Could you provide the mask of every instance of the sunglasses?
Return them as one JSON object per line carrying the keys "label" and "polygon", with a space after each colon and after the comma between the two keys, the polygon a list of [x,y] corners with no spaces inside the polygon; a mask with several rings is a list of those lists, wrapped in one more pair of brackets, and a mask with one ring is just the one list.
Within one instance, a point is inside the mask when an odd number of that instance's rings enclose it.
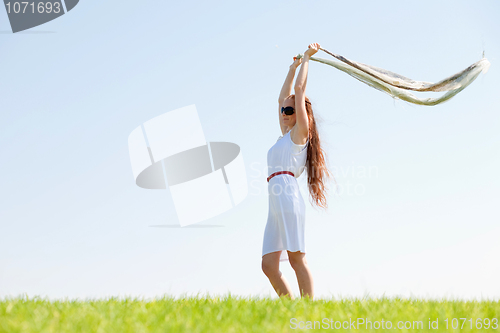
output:
{"label": "sunglasses", "polygon": [[281,111],[282,115],[284,113],[287,115],[291,115],[295,112],[294,109],[295,108],[288,106],[290,107],[283,107],[282,106]]}

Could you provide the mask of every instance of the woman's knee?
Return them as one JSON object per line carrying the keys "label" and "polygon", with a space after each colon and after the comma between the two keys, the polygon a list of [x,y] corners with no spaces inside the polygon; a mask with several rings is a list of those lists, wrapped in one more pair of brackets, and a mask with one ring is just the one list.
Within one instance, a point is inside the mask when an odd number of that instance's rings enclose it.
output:
{"label": "woman's knee", "polygon": [[274,275],[279,273],[279,259],[277,262],[274,255],[267,255],[262,258],[262,270],[266,276]]}
{"label": "woman's knee", "polygon": [[307,264],[307,262],[305,258],[305,253],[299,252],[288,252],[289,262],[291,266],[294,270],[304,268]]}
{"label": "woman's knee", "polygon": [[278,273],[279,273],[279,267],[275,267],[275,266],[263,260],[262,263],[262,270],[266,276],[270,276],[275,275]]}

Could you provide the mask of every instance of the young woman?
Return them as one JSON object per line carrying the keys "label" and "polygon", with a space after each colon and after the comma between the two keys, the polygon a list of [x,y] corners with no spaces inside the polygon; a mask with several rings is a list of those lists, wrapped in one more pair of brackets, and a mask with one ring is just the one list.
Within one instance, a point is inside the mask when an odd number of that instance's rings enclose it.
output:
{"label": "young woman", "polygon": [[[262,270],[269,279],[273,287],[279,296],[286,296],[294,299],[289,285],[279,269],[279,262],[288,260],[297,277],[301,296],[313,299],[313,280],[305,256],[305,203],[300,192],[297,179],[306,168],[307,173],[309,192],[317,205],[326,208],[326,201],[324,180],[325,176],[331,177],[325,165],[324,153],[321,148],[311,103],[305,95],[309,58],[318,51],[320,44],[314,43],[309,45],[302,59],[295,59],[290,68],[279,97],[279,119],[282,135],[267,153],[268,172],[269,214],[264,234],[262,256]],[[294,89],[296,94],[291,94],[293,81],[296,69],[301,65]]]}

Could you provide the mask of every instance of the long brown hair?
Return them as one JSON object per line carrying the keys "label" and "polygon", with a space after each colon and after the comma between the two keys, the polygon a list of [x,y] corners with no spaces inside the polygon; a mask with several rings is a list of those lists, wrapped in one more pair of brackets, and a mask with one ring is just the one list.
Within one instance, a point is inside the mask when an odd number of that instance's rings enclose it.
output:
{"label": "long brown hair", "polygon": [[[327,178],[333,178],[336,184],[335,179],[328,169],[326,164],[325,153],[321,146],[319,135],[315,118],[309,98],[306,95],[305,99],[305,103],[309,126],[308,133],[308,137],[309,141],[307,151],[307,157],[305,169],[307,172],[308,186],[310,195],[313,201],[316,205],[325,209],[328,207],[325,193],[328,188],[325,183]],[[295,102],[295,95],[293,94],[287,98],[293,98]]]}

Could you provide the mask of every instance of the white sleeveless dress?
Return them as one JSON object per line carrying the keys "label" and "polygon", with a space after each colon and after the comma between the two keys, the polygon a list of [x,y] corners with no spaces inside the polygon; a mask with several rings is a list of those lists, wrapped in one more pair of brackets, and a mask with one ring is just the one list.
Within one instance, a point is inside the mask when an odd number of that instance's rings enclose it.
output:
{"label": "white sleeveless dress", "polygon": [[269,150],[267,155],[268,173],[267,178],[273,173],[279,171],[290,171],[294,173],[295,177],[288,174],[280,174],[275,176],[268,181],[269,204],[269,212],[264,234],[263,241],[262,256],[272,252],[281,251],[280,261],[288,261],[288,255],[287,250],[293,252],[299,251],[305,253],[305,204],[298,185],[297,178],[304,172],[307,155],[307,148],[309,140],[303,145],[297,145],[291,139],[289,130],[284,136],[280,136],[277,141]]}

